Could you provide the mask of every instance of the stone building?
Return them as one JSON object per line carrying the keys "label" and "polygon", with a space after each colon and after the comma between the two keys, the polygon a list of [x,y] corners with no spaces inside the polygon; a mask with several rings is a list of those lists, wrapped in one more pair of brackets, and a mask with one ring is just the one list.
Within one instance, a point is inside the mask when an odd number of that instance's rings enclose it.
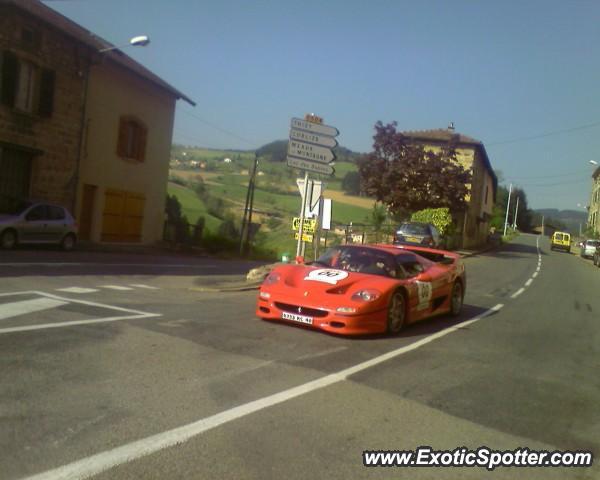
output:
{"label": "stone building", "polygon": [[71,210],[78,219],[81,239],[94,241],[154,243],[161,238],[164,218],[164,206],[175,105],[178,98],[194,104],[189,98],[110,44],[37,0],[0,0],[0,211],[8,209],[15,200],[28,198],[62,204]]}
{"label": "stone building", "polygon": [[483,143],[477,140],[454,131],[453,127],[446,129],[439,129],[401,132],[410,142],[422,145],[433,151],[439,151],[452,141],[456,148],[457,160],[466,168],[471,170],[473,180],[469,186],[470,193],[467,199],[467,211],[454,214],[457,230],[458,243],[465,248],[472,247],[486,243],[490,229],[490,222],[494,204],[498,182]]}

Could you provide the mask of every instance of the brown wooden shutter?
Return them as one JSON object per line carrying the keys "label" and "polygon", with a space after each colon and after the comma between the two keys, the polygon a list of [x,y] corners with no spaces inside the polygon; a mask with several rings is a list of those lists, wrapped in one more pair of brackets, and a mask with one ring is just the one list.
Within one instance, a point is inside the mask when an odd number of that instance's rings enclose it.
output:
{"label": "brown wooden shutter", "polygon": [[140,163],[145,161],[145,156],[147,137],[147,130],[142,124],[137,124],[138,135],[137,150],[137,159]]}
{"label": "brown wooden shutter", "polygon": [[51,117],[53,110],[53,105],[55,85],[55,72],[45,68],[41,73],[40,84],[40,96],[39,100],[38,113],[42,116]]}
{"label": "brown wooden shutter", "polygon": [[12,52],[4,51],[1,59],[0,94],[0,100],[5,106],[14,107],[16,95],[18,74],[18,61],[16,56]]}
{"label": "brown wooden shutter", "polygon": [[127,157],[127,136],[128,132],[127,125],[128,121],[122,116],[119,121],[118,137],[117,148],[117,155],[123,157]]}

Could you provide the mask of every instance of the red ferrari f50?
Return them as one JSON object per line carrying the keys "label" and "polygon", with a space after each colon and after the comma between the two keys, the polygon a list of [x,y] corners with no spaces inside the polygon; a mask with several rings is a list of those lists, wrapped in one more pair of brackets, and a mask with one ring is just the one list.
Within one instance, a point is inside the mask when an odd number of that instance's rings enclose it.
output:
{"label": "red ferrari f50", "polygon": [[439,314],[448,313],[455,316],[461,313],[466,284],[465,267],[457,253],[423,247],[383,245],[345,245],[329,249],[316,261],[309,264],[291,264],[278,266],[269,274],[261,286],[258,296],[256,314],[263,319],[290,322],[333,333],[349,335],[383,333],[397,334],[405,325]]}

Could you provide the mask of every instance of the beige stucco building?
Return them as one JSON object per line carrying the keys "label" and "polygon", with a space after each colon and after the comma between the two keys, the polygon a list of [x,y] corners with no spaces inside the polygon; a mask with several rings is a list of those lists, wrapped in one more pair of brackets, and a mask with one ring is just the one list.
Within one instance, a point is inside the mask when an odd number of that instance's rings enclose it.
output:
{"label": "beige stucco building", "polygon": [[428,149],[438,151],[452,142],[456,148],[457,160],[466,168],[471,170],[472,176],[472,182],[469,186],[470,193],[467,199],[467,211],[454,214],[457,231],[457,239],[461,247],[468,248],[486,243],[490,230],[490,220],[492,215],[497,186],[497,179],[484,146],[482,142],[467,136],[455,132],[453,128],[441,129],[402,132],[410,142],[423,145]]}
{"label": "beige stucco building", "polygon": [[78,221],[80,239],[98,242],[121,242],[154,243],[162,238],[168,167],[176,100],[181,99],[193,104],[190,99],[118,49],[36,0],[0,0],[0,196],[0,210],[3,206],[2,199],[31,198],[59,203],[70,209]]}
{"label": "beige stucco building", "polygon": [[592,230],[597,233],[600,233],[600,167],[597,167],[592,176],[593,181],[592,186],[589,209],[588,220],[588,228]]}

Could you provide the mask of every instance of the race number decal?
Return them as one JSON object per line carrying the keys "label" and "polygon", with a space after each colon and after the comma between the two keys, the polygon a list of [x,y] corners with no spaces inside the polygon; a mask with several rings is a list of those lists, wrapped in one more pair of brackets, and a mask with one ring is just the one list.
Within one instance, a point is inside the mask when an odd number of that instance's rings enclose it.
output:
{"label": "race number decal", "polygon": [[334,285],[339,281],[344,279],[348,276],[348,272],[339,270],[331,269],[318,269],[310,272],[303,280],[309,280],[322,282],[327,283]]}
{"label": "race number decal", "polygon": [[417,281],[418,298],[418,302],[417,309],[420,310],[428,308],[431,300],[432,294],[432,284],[429,282],[423,282]]}

